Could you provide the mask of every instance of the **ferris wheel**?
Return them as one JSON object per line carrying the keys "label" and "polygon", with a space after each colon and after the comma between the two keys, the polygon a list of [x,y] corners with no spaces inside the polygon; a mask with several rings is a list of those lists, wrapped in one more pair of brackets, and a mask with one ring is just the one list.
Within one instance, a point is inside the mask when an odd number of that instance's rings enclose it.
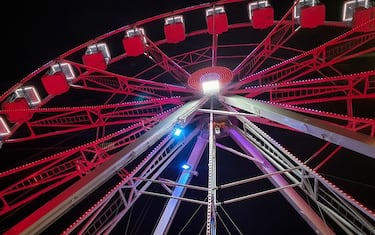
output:
{"label": "ferris wheel", "polygon": [[205,3],[146,18],[106,33],[75,47],[40,67],[15,84],[0,97],[0,138],[2,167],[0,173],[0,229],[3,234],[147,234],[269,234],[275,229],[282,234],[294,232],[306,234],[375,234],[374,192],[375,142],[375,8],[368,0],[344,1],[342,8],[342,19],[326,20],[327,6],[315,0],[294,1],[284,13],[267,1],[223,0],[213,3]]}

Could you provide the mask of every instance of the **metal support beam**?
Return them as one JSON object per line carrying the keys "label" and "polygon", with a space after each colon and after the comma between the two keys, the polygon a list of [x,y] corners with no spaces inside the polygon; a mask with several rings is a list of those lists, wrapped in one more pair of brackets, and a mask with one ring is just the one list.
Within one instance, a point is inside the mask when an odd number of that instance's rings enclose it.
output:
{"label": "metal support beam", "polygon": [[198,136],[197,140],[191,153],[186,164],[190,165],[190,169],[184,170],[179,177],[178,182],[177,180],[178,185],[176,185],[172,193],[172,198],[170,198],[160,217],[159,221],[153,233],[155,235],[163,234],[167,234],[173,218],[176,213],[181,201],[178,198],[183,196],[186,190],[185,184],[189,184],[193,172],[197,166],[206,147],[207,141],[202,140],[202,136]]}
{"label": "metal support beam", "polygon": [[284,188],[280,192],[296,210],[296,211],[300,213],[303,219],[315,230],[317,234],[333,235],[334,233],[324,222],[316,213],[304,199],[296,192],[296,190],[288,186],[290,185],[282,175],[272,173],[277,171],[272,165],[255,146],[250,143],[242,134],[237,128],[229,128],[229,134],[238,145],[248,154],[259,160],[265,162],[266,167],[262,167],[264,165],[256,164],[261,171],[266,174],[271,174],[270,179],[276,188]]}
{"label": "metal support beam", "polygon": [[295,7],[299,1],[298,0],[294,2],[294,3],[284,15],[281,20],[278,21],[271,31],[263,41],[256,46],[250,53],[233,71],[234,76],[236,80],[240,80],[256,72],[256,71],[264,62],[268,58],[284,44],[299,30],[300,26],[297,27],[294,20],[288,20],[288,18],[293,18],[293,11]]}
{"label": "metal support beam", "polygon": [[172,131],[175,125],[182,121],[185,121],[191,118],[196,111],[208,100],[204,97],[199,100],[192,101],[186,104],[162,121],[160,123],[140,137],[137,141],[130,144],[116,154],[110,159],[99,166],[89,174],[77,182],[35,211],[19,223],[14,226],[3,235],[22,234],[39,234],[60,217],[97,188],[104,183],[125,165],[141,154],[163,136]]}
{"label": "metal support beam", "polygon": [[[288,179],[290,184],[295,183],[299,183],[301,188],[312,201],[308,202],[309,206],[312,202],[318,207],[320,212],[326,212],[320,216],[327,215],[341,227],[344,231],[353,229],[362,231],[353,234],[369,234],[369,231],[375,231],[370,221],[374,221],[374,214],[368,209],[349,196],[331,183],[304,165],[299,163],[294,157],[287,152],[280,149],[280,145],[270,137],[261,135],[262,131],[243,116],[237,116],[238,120],[242,123],[244,129],[242,135],[259,150],[268,161],[262,165],[257,164],[259,168],[267,168],[268,164],[272,164],[273,168],[285,171],[284,175]],[[301,167],[304,171],[294,171],[293,175],[284,170],[290,170],[296,167]],[[232,107],[226,107],[233,111]],[[242,198],[252,197],[248,195]],[[339,221],[346,221],[342,223]],[[283,162],[285,164],[279,164]]]}
{"label": "metal support beam", "polygon": [[218,39],[218,34],[213,34],[212,37],[212,50],[211,48],[212,56],[212,61],[211,63],[212,67],[216,66],[217,60],[217,55]]}
{"label": "metal support beam", "polygon": [[[213,113],[210,113],[209,118],[209,133],[208,166],[208,192],[207,203],[208,201],[207,210],[207,218],[206,231],[206,235],[216,235],[216,186],[217,188],[216,181],[216,153],[214,129],[214,122]],[[212,98],[211,101],[211,109],[213,108],[212,105]]]}
{"label": "metal support beam", "polygon": [[147,48],[146,46],[148,56],[157,63],[166,71],[170,73],[175,79],[182,82],[182,83],[186,83],[186,82],[191,75],[189,72],[188,72],[174,61],[159,48],[157,46],[151,39],[147,38]]}
{"label": "metal support beam", "polygon": [[234,96],[230,97],[223,97],[224,102],[232,106],[260,116],[300,131],[302,132],[341,146],[373,158],[375,158],[375,138],[356,132],[351,131],[321,120],[310,117],[297,113],[274,106],[269,105],[258,101],[239,96]]}

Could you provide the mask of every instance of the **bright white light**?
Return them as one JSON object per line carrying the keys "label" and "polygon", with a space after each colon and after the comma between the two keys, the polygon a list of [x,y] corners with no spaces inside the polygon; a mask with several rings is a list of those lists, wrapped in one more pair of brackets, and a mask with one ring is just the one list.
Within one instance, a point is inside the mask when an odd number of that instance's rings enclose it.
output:
{"label": "bright white light", "polygon": [[33,106],[38,105],[41,101],[41,99],[35,87],[33,86],[29,86],[25,87],[22,87],[15,90],[15,94],[17,98],[23,97],[24,99],[25,97],[29,105]]}
{"label": "bright white light", "polygon": [[202,87],[204,95],[205,94],[213,94],[218,93],[220,89],[220,85],[219,80],[209,80],[211,81],[206,81],[202,82]]}
{"label": "bright white light", "polygon": [[125,36],[126,34],[126,37],[130,38],[138,36],[142,37],[141,38],[143,43],[146,44],[147,44],[147,40],[146,40],[144,28],[140,27],[139,28],[135,28],[127,30]]}
{"label": "bright white light", "polygon": [[342,20],[345,21],[350,21],[353,19],[353,15],[355,11],[355,9],[359,7],[363,7],[368,8],[369,6],[368,0],[351,0],[345,2],[343,7]]}
{"label": "bright white light", "polygon": [[1,116],[0,119],[0,136],[5,136],[9,134],[10,133],[10,129],[9,128]]}
{"label": "bright white light", "polygon": [[182,16],[180,15],[175,15],[177,16],[173,16],[171,17],[165,18],[165,25],[168,25],[178,23],[184,23],[184,20]]}
{"label": "bright white light", "polygon": [[301,7],[306,6],[314,6],[318,3],[317,2],[316,0],[306,0],[302,1],[304,2],[300,1],[295,5],[293,13],[294,14],[294,18],[296,19],[300,18],[300,15]]}
{"label": "bright white light", "polygon": [[186,164],[183,164],[182,167],[184,170],[189,170],[190,169],[190,165]]}
{"label": "bright white light", "polygon": [[213,129],[215,130],[215,134],[218,134],[216,135],[220,134],[221,131],[219,126],[217,126]]}
{"label": "bright white light", "polygon": [[249,19],[252,20],[252,12],[254,9],[267,7],[269,6],[268,1],[256,1],[258,2],[253,2],[248,4],[248,7]]}
{"label": "bright white light", "polygon": [[182,132],[182,129],[180,128],[176,128],[174,131],[174,135],[176,136],[180,136]]}
{"label": "bright white light", "polygon": [[51,74],[53,74],[57,72],[63,72],[63,73],[68,81],[71,81],[75,79],[76,77],[74,71],[72,67],[69,63],[59,63],[54,65],[50,67],[51,71]]}
{"label": "bright white light", "polygon": [[223,6],[218,6],[218,7],[206,9],[206,16],[210,16],[214,14],[218,14],[225,13],[225,11]]}
{"label": "bright white light", "polygon": [[87,47],[85,54],[93,54],[99,52],[101,52],[103,55],[107,64],[108,64],[111,58],[110,52],[108,47],[106,43],[97,43],[99,44],[94,44]]}

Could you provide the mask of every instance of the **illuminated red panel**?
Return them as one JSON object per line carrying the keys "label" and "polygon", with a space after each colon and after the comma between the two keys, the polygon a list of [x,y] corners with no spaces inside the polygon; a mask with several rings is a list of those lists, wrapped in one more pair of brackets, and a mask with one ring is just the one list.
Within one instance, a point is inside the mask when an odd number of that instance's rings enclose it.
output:
{"label": "illuminated red panel", "polygon": [[218,13],[220,14],[216,14],[207,16],[207,22],[208,32],[211,34],[220,34],[227,31],[228,29],[228,22],[226,13]]}
{"label": "illuminated red panel", "polygon": [[[28,120],[31,119],[32,115],[33,115],[32,112],[27,111],[30,109],[27,100],[24,98],[18,98],[11,102],[4,102],[2,106],[3,110],[9,110],[9,112],[7,112],[7,117],[9,121],[14,123],[19,122],[23,122]],[[10,111],[12,110],[19,110],[17,111]]]}
{"label": "illuminated red panel", "polygon": [[182,23],[174,23],[172,24],[164,25],[164,32],[166,39],[167,42],[170,43],[178,43],[184,40],[185,40],[185,31],[184,24]]}
{"label": "illuminated red panel", "polygon": [[188,82],[189,86],[193,88],[198,90],[202,88],[202,82],[209,80],[219,80],[220,84],[220,86],[224,87],[224,86],[232,81],[233,77],[232,71],[229,69],[225,67],[218,66],[214,66],[212,67],[207,67],[200,69],[196,71],[189,77]]}
{"label": "illuminated red panel", "polygon": [[144,53],[145,50],[143,41],[141,36],[136,36],[132,37],[127,37],[123,38],[122,42],[127,56],[138,56]]}
{"label": "illuminated red panel", "polygon": [[313,6],[303,7],[301,8],[300,19],[300,23],[302,28],[314,28],[318,26],[323,25],[325,20],[325,13],[326,9],[324,4],[320,4]]}
{"label": "illuminated red panel", "polygon": [[253,28],[258,29],[264,29],[269,27],[273,25],[274,19],[274,9],[271,7],[267,7],[263,8],[257,8],[252,10],[252,24]]}
{"label": "illuminated red panel", "polygon": [[88,54],[84,54],[82,57],[83,63],[88,66],[103,70],[104,70],[108,67],[107,66],[104,56],[101,52],[96,52],[98,53]]}
{"label": "illuminated red panel", "polygon": [[51,75],[47,75],[41,78],[42,83],[44,87],[48,94],[53,95],[59,95],[64,93],[68,91],[70,87],[70,86],[63,72],[55,72],[57,73]]}
{"label": "illuminated red panel", "polygon": [[360,29],[360,31],[365,32],[369,32],[375,30],[375,7],[371,7],[367,9],[363,7],[359,7],[357,8],[356,8],[354,13],[352,23],[352,27],[356,27],[369,21],[372,20],[372,21],[365,26]]}

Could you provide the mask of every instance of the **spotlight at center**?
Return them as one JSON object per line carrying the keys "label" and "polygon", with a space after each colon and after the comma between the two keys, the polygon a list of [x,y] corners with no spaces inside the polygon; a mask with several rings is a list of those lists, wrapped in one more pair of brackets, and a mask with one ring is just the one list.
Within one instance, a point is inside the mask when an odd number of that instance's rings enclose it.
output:
{"label": "spotlight at center", "polygon": [[207,95],[210,94],[215,94],[219,92],[220,90],[220,85],[219,80],[209,80],[207,81],[202,81],[202,85],[203,93]]}
{"label": "spotlight at center", "polygon": [[232,72],[231,70],[225,67],[215,66],[213,67],[209,67],[201,69],[197,71],[192,74],[188,81],[189,86],[193,88],[198,90],[202,90],[204,94],[215,94],[219,92],[221,88],[231,81],[233,77]]}

